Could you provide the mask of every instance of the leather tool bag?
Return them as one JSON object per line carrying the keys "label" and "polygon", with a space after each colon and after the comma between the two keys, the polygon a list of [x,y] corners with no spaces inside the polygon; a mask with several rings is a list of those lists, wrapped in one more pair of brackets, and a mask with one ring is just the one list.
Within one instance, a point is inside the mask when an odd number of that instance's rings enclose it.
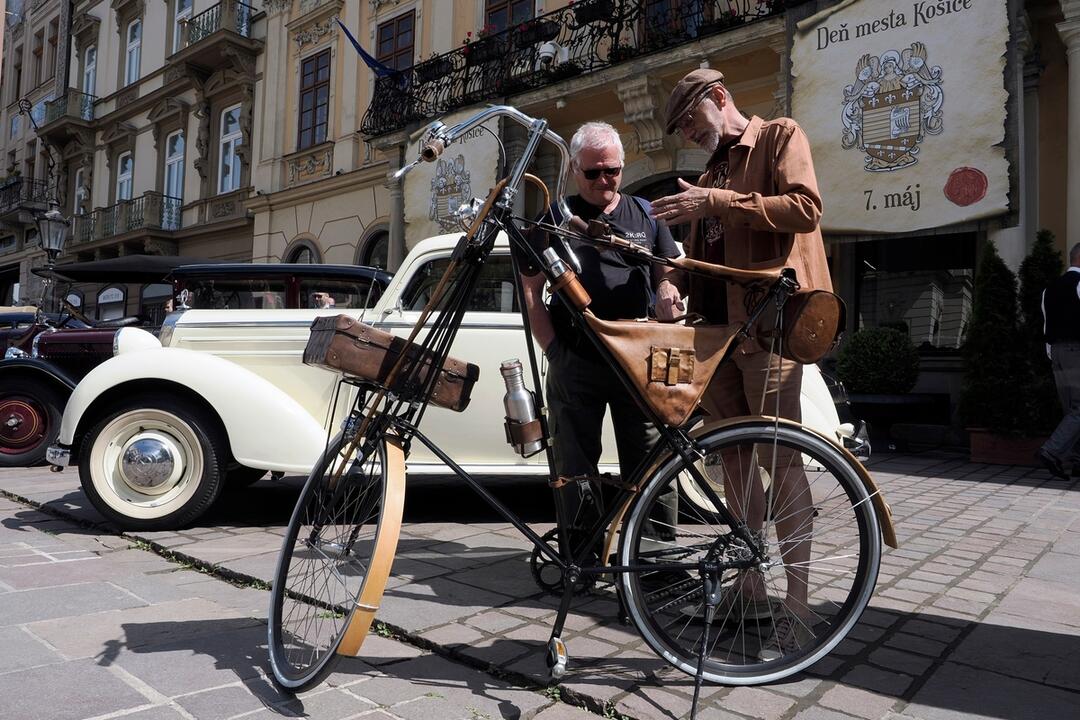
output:
{"label": "leather tool bag", "polygon": [[[846,323],[846,308],[842,298],[822,289],[795,293],[788,298],[783,307],[783,319],[781,356],[802,364],[814,364],[825,356],[838,342]],[[759,344],[766,350],[770,350],[776,335],[776,317],[775,306],[761,314],[756,326],[755,335]]]}
{"label": "leather tool bag", "polygon": [[[337,371],[375,383],[402,397],[414,398],[428,378],[432,363],[430,356],[420,360],[422,347],[345,315],[316,318],[311,327],[311,332],[303,357],[303,363]],[[460,412],[468,406],[472,389],[479,376],[479,366],[448,357],[439,372],[431,399],[432,404]],[[406,353],[408,358],[398,374],[392,387],[387,387],[386,380],[402,353]],[[409,361],[423,363],[414,381],[405,386]]]}
{"label": "leather tool bag", "polygon": [[686,422],[699,400],[739,329],[738,325],[680,325],[650,321],[608,321],[599,319],[587,311],[583,316],[641,393],[651,409],[668,425],[679,426]]}

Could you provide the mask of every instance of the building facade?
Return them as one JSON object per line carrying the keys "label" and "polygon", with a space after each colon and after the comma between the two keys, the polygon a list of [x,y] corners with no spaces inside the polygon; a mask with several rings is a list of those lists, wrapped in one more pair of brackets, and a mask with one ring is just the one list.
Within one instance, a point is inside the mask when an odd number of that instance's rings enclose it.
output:
{"label": "building facade", "polygon": [[[5,83],[6,116],[12,132],[18,122],[25,136],[3,147],[10,165],[21,166],[23,177],[47,178],[51,173],[41,166],[49,159],[54,193],[63,211],[73,222],[63,260],[81,261],[137,254],[163,254],[204,258],[251,259],[252,223],[244,204],[252,189],[252,132],[257,60],[264,48],[265,14],[251,5],[233,0],[214,4],[192,0],[84,0],[74,3],[66,46],[66,73],[44,89],[29,90],[25,83]],[[148,305],[161,304],[161,286],[103,288],[100,306],[96,297],[78,298],[93,315],[138,314]],[[25,237],[23,230],[21,276],[25,281],[30,266],[43,263]],[[33,103],[37,132],[26,116],[16,117],[21,96]],[[5,68],[18,68],[20,48],[9,41],[5,49]]]}

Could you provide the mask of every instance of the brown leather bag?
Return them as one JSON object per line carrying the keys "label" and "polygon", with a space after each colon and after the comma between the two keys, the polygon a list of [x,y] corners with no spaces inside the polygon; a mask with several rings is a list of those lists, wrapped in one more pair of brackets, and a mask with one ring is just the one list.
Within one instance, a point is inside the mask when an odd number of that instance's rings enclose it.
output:
{"label": "brown leather bag", "polygon": [[609,321],[598,319],[589,311],[583,316],[631,379],[650,407],[667,425],[678,426],[686,422],[699,400],[739,329],[738,325],[682,325],[649,321]]}
{"label": "brown leather bag", "polygon": [[[311,332],[303,357],[303,363],[338,371],[387,387],[387,378],[403,352],[414,362],[420,362],[421,346],[344,315],[315,318],[311,328]],[[432,404],[460,412],[468,406],[472,389],[479,376],[479,366],[448,357],[440,370],[431,399]],[[424,358],[416,380],[403,390],[407,369],[404,364],[392,386],[387,388],[398,395],[414,396],[427,379],[432,363],[431,356]]]}
{"label": "brown leather bag", "polygon": [[[824,289],[793,293],[786,301],[783,308],[782,343],[781,356],[802,364],[812,364],[818,362],[836,345],[845,326],[846,318],[846,308],[842,298]],[[776,332],[776,313],[774,306],[761,315],[756,324],[754,334],[760,346],[767,350],[772,350]]]}

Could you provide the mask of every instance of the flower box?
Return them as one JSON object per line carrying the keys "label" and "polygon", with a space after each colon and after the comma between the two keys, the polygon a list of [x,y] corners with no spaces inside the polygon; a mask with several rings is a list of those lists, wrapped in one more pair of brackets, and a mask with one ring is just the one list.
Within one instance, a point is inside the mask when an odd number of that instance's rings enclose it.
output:
{"label": "flower box", "polygon": [[584,25],[601,20],[608,21],[614,20],[616,12],[614,0],[586,0],[586,1],[574,4],[573,8],[576,22],[580,25]]}
{"label": "flower box", "polygon": [[417,64],[414,69],[416,80],[420,83],[426,83],[441,80],[453,72],[453,63],[447,58],[443,57],[430,60]]}
{"label": "flower box", "polygon": [[515,42],[518,47],[526,47],[553,40],[558,37],[561,27],[559,23],[553,20],[541,20],[537,19],[520,25],[515,35]]}
{"label": "flower box", "polygon": [[463,50],[466,60],[466,64],[470,66],[486,63],[505,58],[507,51],[505,36],[490,36],[481,38],[474,42],[467,45]]}

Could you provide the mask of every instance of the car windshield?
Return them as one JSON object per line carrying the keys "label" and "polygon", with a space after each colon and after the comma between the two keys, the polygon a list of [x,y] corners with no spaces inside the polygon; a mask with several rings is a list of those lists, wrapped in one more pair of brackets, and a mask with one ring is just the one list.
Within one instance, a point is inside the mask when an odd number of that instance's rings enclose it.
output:
{"label": "car windshield", "polygon": [[302,278],[300,282],[300,308],[347,308],[360,309],[372,307],[382,294],[383,287],[378,283],[364,280],[324,280],[316,278]]}

